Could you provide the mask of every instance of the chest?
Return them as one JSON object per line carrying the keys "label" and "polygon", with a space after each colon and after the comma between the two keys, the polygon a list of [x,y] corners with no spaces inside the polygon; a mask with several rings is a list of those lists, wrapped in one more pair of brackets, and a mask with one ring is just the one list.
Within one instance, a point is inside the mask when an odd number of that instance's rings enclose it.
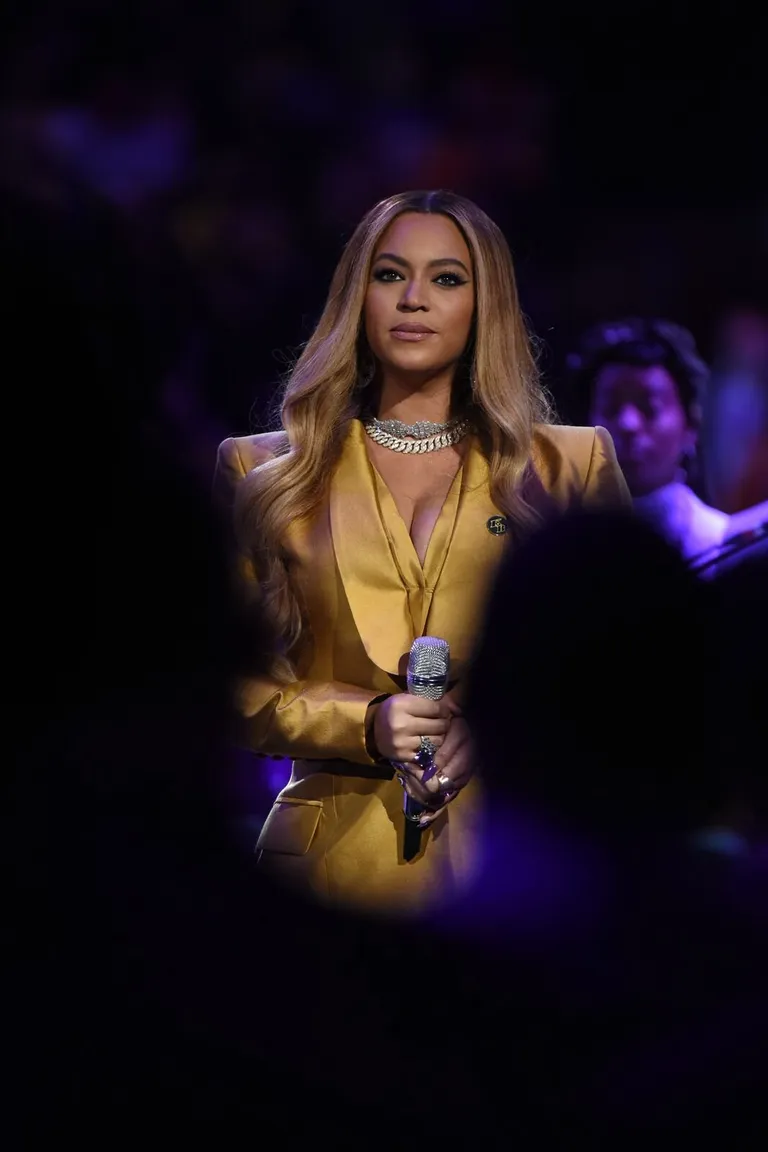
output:
{"label": "chest", "polygon": [[371,461],[391,495],[398,512],[408,531],[419,559],[423,565],[430,539],[462,461],[460,446],[431,454],[408,455],[395,452],[371,442],[369,449]]}

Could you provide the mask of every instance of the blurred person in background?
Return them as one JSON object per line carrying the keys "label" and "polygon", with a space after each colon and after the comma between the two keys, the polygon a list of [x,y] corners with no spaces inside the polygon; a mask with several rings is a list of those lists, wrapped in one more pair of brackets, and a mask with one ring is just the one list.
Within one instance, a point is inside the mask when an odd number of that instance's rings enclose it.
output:
{"label": "blurred person in background", "polygon": [[703,434],[706,445],[706,465],[708,484],[722,508],[738,514],[761,504],[764,517],[768,520],[768,309],[754,302],[729,308],[717,323],[711,385],[704,408]]}
{"label": "blurred person in background", "polygon": [[633,499],[635,511],[678,548],[687,560],[720,546],[728,534],[729,520],[725,513],[704,503],[691,486],[696,461],[703,394],[709,374],[689,331],[664,319],[629,318],[622,320],[600,322],[582,334],[577,349],[567,357],[569,395],[575,410],[583,412],[586,420],[606,426],[615,442],[617,457]]}
{"label": "blurred person in background", "polygon": [[[411,192],[387,198],[366,214],[342,253],[322,316],[286,383],[278,431],[226,440],[220,447],[216,489],[223,508],[234,506],[243,596],[256,600],[274,632],[272,675],[244,678],[237,687],[238,739],[259,753],[290,757],[293,775],[276,800],[257,841],[263,862],[324,898],[382,910],[413,911],[450,897],[472,874],[483,809],[470,733],[462,714],[458,690],[473,643],[487,586],[502,555],[545,519],[577,507],[628,506],[629,498],[605,430],[554,425],[521,316],[509,248],[498,228],[475,204],[449,192]],[[406,659],[415,636],[439,636],[451,645],[450,692],[439,702],[406,693]],[[404,818],[402,786],[424,809],[412,849],[413,830]]]}

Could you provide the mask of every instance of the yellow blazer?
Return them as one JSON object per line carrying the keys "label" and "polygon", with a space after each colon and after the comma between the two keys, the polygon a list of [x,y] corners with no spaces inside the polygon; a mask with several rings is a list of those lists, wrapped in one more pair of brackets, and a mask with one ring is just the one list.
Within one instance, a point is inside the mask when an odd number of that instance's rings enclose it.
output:
{"label": "yellow blazer", "polygon": [[[257,842],[266,860],[322,898],[385,910],[412,911],[448,896],[471,878],[478,861],[482,811],[480,780],[474,780],[422,836],[420,853],[407,862],[403,855],[402,789],[389,768],[376,765],[366,750],[364,721],[369,704],[379,695],[403,691],[408,654],[415,636],[435,635],[450,643],[452,682],[460,679],[481,626],[483,604],[509,537],[497,532],[499,512],[490,497],[487,462],[475,439],[471,441],[430,539],[423,568],[389,491],[369,460],[362,423],[352,420],[332,477],[327,504],[311,523],[292,523],[284,540],[293,576],[305,607],[311,633],[297,659],[301,678],[287,687],[265,677],[241,682],[237,694],[239,741],[254,751],[293,759],[291,780],[278,796]],[[533,500],[546,515],[583,507],[632,507],[609,434],[604,429],[540,426],[535,434]],[[275,453],[275,433],[225,440],[218,449],[217,482],[228,490]]]}

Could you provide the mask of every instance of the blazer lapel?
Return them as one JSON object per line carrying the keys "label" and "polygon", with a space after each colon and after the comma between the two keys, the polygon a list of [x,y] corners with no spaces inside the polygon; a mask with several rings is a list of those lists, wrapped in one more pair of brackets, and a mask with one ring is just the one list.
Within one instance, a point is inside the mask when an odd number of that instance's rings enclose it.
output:
{"label": "blazer lapel", "polygon": [[462,675],[482,625],[483,608],[499,563],[505,553],[508,536],[504,530],[504,521],[490,497],[488,464],[474,437],[468,448],[463,467],[463,481],[453,530],[439,577],[436,583],[425,625],[426,634],[442,637],[449,642],[451,651],[451,679],[455,680]]}
{"label": "blazer lapel", "polygon": [[456,491],[450,494],[427,554],[426,571],[422,574],[413,549],[402,540],[397,561],[389,542],[377,498],[377,486],[365,446],[362,425],[353,420],[331,481],[329,495],[331,531],[337,566],[357,629],[370,660],[393,677],[405,675],[404,660],[416,635],[429,634],[447,639],[451,649],[451,679],[459,678],[472,651],[481,624],[484,604],[508,537],[498,532],[499,512],[491,500],[488,485],[488,465],[475,439],[469,444]]}
{"label": "blazer lapel", "polygon": [[331,480],[329,496],[331,529],[337,565],[355,624],[367,653],[373,663],[394,677],[403,673],[402,657],[408,653],[414,637],[414,628],[408,589],[394,559],[378,506],[374,478],[363,440],[364,432],[359,421],[352,421],[338,462]]}

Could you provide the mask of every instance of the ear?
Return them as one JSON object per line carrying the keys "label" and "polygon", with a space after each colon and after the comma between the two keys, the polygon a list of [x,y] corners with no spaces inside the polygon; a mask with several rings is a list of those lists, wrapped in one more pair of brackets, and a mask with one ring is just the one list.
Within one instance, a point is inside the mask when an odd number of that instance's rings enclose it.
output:
{"label": "ear", "polygon": [[701,407],[698,403],[694,403],[688,408],[686,427],[683,439],[683,449],[685,454],[692,454],[696,450],[702,418],[702,411]]}
{"label": "ear", "polygon": [[683,451],[683,455],[688,456],[693,455],[696,450],[698,439],[698,428],[688,424],[683,435],[682,443]]}

